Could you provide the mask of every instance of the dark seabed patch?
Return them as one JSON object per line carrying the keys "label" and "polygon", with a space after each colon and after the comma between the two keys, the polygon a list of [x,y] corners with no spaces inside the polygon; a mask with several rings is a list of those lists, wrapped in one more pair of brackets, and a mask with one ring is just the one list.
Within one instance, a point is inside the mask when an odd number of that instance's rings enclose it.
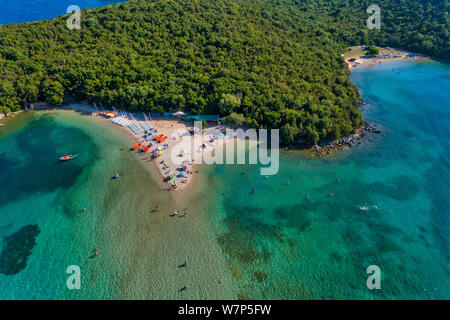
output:
{"label": "dark seabed patch", "polygon": [[38,225],[27,225],[16,232],[6,237],[4,241],[4,246],[0,258],[0,273],[7,275],[13,275],[17,274],[26,267],[27,260],[36,244],[36,239],[40,232]]}
{"label": "dark seabed patch", "polygon": [[308,230],[311,226],[311,220],[308,213],[313,210],[313,204],[309,202],[305,202],[296,205],[290,206],[285,206],[279,207],[274,211],[274,215],[277,220],[284,223],[285,227],[296,228],[300,233]]}
{"label": "dark seabed patch", "polygon": [[265,223],[258,218],[258,215],[262,215],[263,209],[255,207],[234,207],[227,207],[228,213],[234,212],[226,217],[223,221],[227,227],[228,231],[222,234],[217,238],[219,244],[224,252],[232,259],[244,265],[250,265],[260,263],[268,263],[272,254],[268,250],[264,248],[263,241],[264,238],[271,238],[273,241],[284,242],[284,236],[281,227]]}

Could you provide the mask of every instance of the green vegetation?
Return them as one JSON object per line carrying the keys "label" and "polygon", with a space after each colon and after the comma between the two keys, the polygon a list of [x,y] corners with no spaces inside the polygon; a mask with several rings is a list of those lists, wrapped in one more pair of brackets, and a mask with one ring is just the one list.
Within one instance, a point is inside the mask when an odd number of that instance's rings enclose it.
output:
{"label": "green vegetation", "polygon": [[367,50],[366,55],[372,56],[380,54],[379,53],[379,49],[373,46],[369,46],[365,49]]}
{"label": "green vegetation", "polygon": [[229,114],[228,116],[224,117],[224,120],[226,124],[233,128],[241,126],[245,123],[245,119],[244,115],[233,112],[234,113]]}
{"label": "green vegetation", "polygon": [[0,108],[14,110],[38,101],[45,101],[57,105],[73,101],[101,102],[105,106],[115,106],[133,111],[142,110],[156,112],[181,109],[195,113],[221,113],[233,125],[243,124],[250,127],[280,128],[283,142],[295,143],[301,140],[310,144],[347,135],[362,124],[361,114],[356,105],[360,98],[357,88],[349,81],[349,74],[340,55],[348,45],[363,44],[390,45],[448,57],[448,1],[433,1],[379,0],[378,4],[382,11],[382,29],[369,31],[365,26],[368,15],[365,10],[372,3],[356,0],[307,0],[303,1],[263,0],[198,0],[184,1],[140,0],[116,5],[82,11],[82,30],[69,30],[66,26],[67,15],[55,19],[25,24],[0,26]]}

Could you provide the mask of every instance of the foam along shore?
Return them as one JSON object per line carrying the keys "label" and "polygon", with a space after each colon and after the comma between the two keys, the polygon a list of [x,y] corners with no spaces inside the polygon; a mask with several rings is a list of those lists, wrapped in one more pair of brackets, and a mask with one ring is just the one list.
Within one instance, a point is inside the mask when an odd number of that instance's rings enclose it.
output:
{"label": "foam along shore", "polygon": [[407,61],[423,59],[428,59],[431,58],[425,55],[412,52],[400,49],[393,48],[387,47],[375,47],[379,50],[379,54],[375,56],[370,56],[366,55],[365,46],[354,46],[347,48],[346,52],[342,54],[345,60],[348,69],[352,69],[357,68],[363,66],[371,66],[383,63],[401,61]]}

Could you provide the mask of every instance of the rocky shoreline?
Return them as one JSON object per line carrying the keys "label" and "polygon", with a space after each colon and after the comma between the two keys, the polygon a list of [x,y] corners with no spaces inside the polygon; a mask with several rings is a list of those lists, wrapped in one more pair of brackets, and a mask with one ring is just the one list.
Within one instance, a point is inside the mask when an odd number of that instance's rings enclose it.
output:
{"label": "rocky shoreline", "polygon": [[371,134],[379,134],[383,131],[378,125],[365,121],[361,127],[357,129],[355,133],[345,137],[339,139],[334,141],[324,142],[314,146],[310,149],[319,157],[324,157],[328,156],[333,152],[346,147],[354,147],[362,144],[364,138]]}

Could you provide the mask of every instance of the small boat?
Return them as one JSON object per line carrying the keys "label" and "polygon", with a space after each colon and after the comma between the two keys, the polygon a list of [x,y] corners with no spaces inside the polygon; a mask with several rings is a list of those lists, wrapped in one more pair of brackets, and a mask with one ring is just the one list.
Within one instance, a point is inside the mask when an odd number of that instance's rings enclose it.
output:
{"label": "small boat", "polygon": [[114,179],[118,179],[120,177],[119,174],[116,173],[112,178]]}
{"label": "small boat", "polygon": [[78,154],[76,155],[69,155],[61,157],[60,156],[60,161],[64,161],[71,160],[77,157],[78,155]]}

